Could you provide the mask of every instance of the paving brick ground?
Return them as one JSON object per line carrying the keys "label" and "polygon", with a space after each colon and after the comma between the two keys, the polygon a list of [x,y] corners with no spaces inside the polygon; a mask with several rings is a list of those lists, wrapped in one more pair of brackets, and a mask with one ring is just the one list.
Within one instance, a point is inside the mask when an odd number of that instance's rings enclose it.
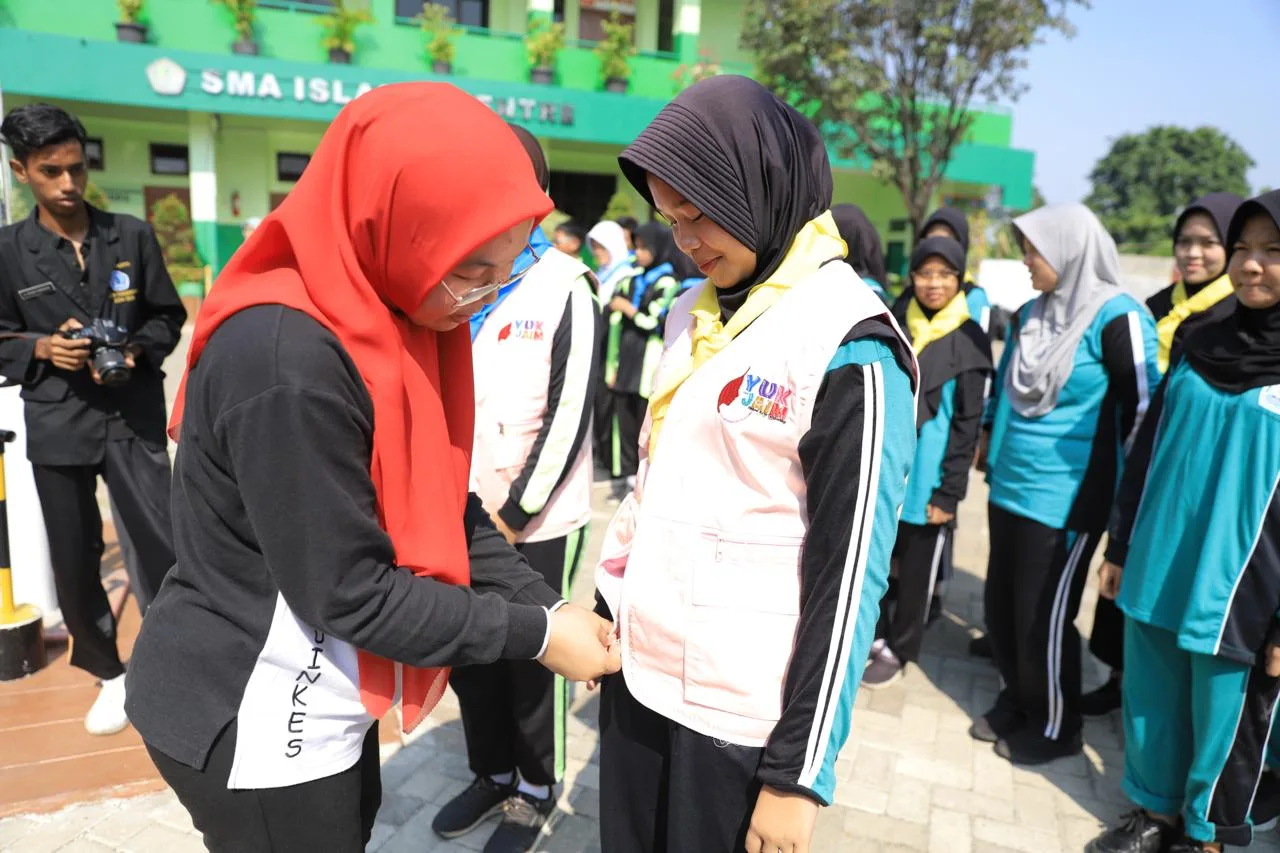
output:
{"label": "paving brick ground", "polygon": [[[922,663],[899,684],[881,692],[861,692],[852,736],[839,761],[836,805],[821,812],[815,846],[822,853],[1077,853],[1102,825],[1128,807],[1119,789],[1123,752],[1116,717],[1088,723],[1085,755],[1033,771],[1014,768],[965,734],[972,714],[985,710],[994,699],[998,679],[988,663],[967,658],[967,640],[981,613],[981,579],[986,560],[985,492],[976,479],[970,498],[962,507],[956,560],[961,570],[946,593],[947,616],[929,632]],[[410,744],[386,747],[384,802],[369,850],[384,853],[463,853],[482,850],[489,829],[454,842],[439,841],[429,829],[436,811],[470,781],[456,704],[449,696]],[[170,794],[80,805],[53,815],[20,816],[0,821],[0,850],[29,853],[182,853],[204,849],[186,814]],[[597,850],[598,782],[594,696],[579,692],[569,724],[569,773],[555,832],[538,847],[546,853],[590,853]],[[1280,852],[1280,837],[1264,832],[1250,850]],[[1089,592],[1082,607],[1081,627],[1087,628],[1095,597]],[[589,599],[590,580],[580,577],[574,598]],[[608,516],[602,505],[596,515],[597,530]],[[1085,683],[1097,683],[1101,673],[1090,670]]]}

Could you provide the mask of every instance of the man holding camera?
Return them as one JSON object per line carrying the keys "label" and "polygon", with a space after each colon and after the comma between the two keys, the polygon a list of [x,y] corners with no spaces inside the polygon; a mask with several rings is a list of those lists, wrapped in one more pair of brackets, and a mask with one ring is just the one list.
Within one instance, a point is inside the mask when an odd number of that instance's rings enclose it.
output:
{"label": "man holding camera", "polygon": [[71,663],[101,680],[103,688],[84,722],[90,734],[113,734],[129,724],[124,711],[124,669],[116,647],[114,619],[99,574],[104,545],[95,488],[102,475],[136,556],[132,582],[140,608],[145,610],[174,560],[169,509],[170,480],[162,363],[177,344],[186,313],[166,269],[153,230],[137,218],[98,211],[83,200],[87,181],[86,132],[77,118],[58,107],[34,103],[11,111],[0,125],[0,135],[12,151],[10,165],[19,182],[29,187],[37,207],[30,218],[0,230],[0,375],[23,388],[28,451],[46,525],[59,603],[72,640]]}

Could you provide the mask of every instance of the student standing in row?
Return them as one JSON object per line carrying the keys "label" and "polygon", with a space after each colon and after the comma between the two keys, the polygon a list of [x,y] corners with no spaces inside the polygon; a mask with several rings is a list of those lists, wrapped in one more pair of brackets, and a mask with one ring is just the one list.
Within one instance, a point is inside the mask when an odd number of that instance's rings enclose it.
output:
{"label": "student standing in row", "polygon": [[883,305],[841,260],[846,252],[831,214],[832,176],[822,135],[804,116],[748,78],[726,75],[699,82],[677,96],[619,157],[625,177],[673,226],[680,247],[710,280],[681,297],[671,311],[652,403],[641,440],[642,474],[610,526],[596,578],[603,606],[618,616],[626,672],[604,681],[601,700],[601,846],[604,853],[778,853],[807,853],[819,806],[832,802],[836,757],[849,732],[853,701],[872,640],[914,443],[914,356]]}
{"label": "student standing in row", "polygon": [[[1173,249],[1180,280],[1147,299],[1147,305],[1156,319],[1159,369],[1162,375],[1168,370],[1172,353],[1180,348],[1188,333],[1200,324],[1216,320],[1231,313],[1235,306],[1230,279],[1227,274],[1226,230],[1243,200],[1232,193],[1211,193],[1193,202],[1178,216],[1173,229]],[[1086,716],[1100,716],[1118,709],[1121,704],[1121,678],[1123,667],[1123,618],[1113,601],[1099,596],[1088,648],[1094,656],[1111,668],[1110,676],[1104,684],[1081,697],[1081,712]]]}
{"label": "student standing in row", "polygon": [[967,492],[969,471],[978,442],[987,378],[993,369],[988,337],[969,314],[961,283],[966,260],[960,244],[947,237],[930,237],[922,240],[911,254],[912,299],[897,320],[910,339],[919,362],[920,384],[916,422],[918,437],[894,552],[897,562],[896,597],[892,605],[887,598],[882,602],[881,628],[862,682],[872,689],[888,686],[901,678],[906,664],[918,661],[940,564],[954,533],[957,508]]}
{"label": "student standing in row", "polygon": [[365,850],[381,798],[377,723],[398,699],[407,731],[418,725],[446,689],[449,666],[536,659],[568,678],[593,678],[619,664],[606,649],[610,624],[563,601],[495,529],[468,485],[475,413],[469,317],[506,284],[536,222],[552,208],[521,144],[494,112],[458,88],[434,82],[383,85],[345,107],[327,130],[298,185],[229,262],[201,308],[172,422],[178,437],[173,508],[177,561],[143,623],[129,671],[128,714],[212,853],[264,853],[282,848],[348,853]]}
{"label": "student standing in row", "polygon": [[[583,262],[557,251],[539,228],[534,228],[526,251],[515,261],[515,269],[529,269],[469,319],[475,372],[476,426],[470,484],[499,530],[558,595],[569,599],[591,516],[591,444],[588,433],[598,373],[599,316],[594,299],[596,280]],[[459,701],[473,783],[441,810],[432,823],[436,833],[448,839],[470,832],[490,817],[501,813],[502,823],[483,849],[487,853],[523,853],[531,848],[555,807],[555,786],[562,780],[565,762],[565,727],[569,701],[568,683],[533,660],[507,660],[453,670],[450,681]],[[540,144],[527,130],[512,126],[531,156],[542,191],[549,190],[549,170]]]}
{"label": "student standing in row", "polygon": [[1120,287],[1119,257],[1113,240],[1088,207],[1073,204],[1044,207],[1014,221],[1034,287],[1042,294],[1015,314],[993,393],[989,450],[985,454],[989,484],[990,559],[985,589],[985,614],[994,660],[1005,683],[994,707],[976,721],[969,732],[978,740],[996,742],[996,753],[1019,764],[1038,764],[1080,751],[1080,643],[1074,623],[1093,552],[1106,523],[1122,462],[1159,379],[1154,324],[1149,313]]}
{"label": "student standing in row", "polygon": [[605,382],[612,396],[614,426],[611,438],[615,497],[620,498],[632,486],[637,471],[639,433],[653,388],[653,378],[663,346],[663,320],[679,288],[677,250],[669,227],[656,221],[638,227],[635,236],[635,265],[629,278],[622,280],[609,304],[605,368]]}
{"label": "student standing in row", "polygon": [[[588,233],[588,244],[596,264],[598,309],[603,311],[604,319],[609,315],[609,305],[619,284],[634,274],[630,235],[620,223],[606,220],[596,224]],[[594,394],[593,433],[595,480],[613,480],[615,457],[613,442],[615,406],[613,396],[605,382],[604,362],[607,348],[601,346],[596,394]]]}
{"label": "student standing in row", "polygon": [[853,204],[839,204],[832,207],[832,214],[849,251],[845,261],[871,290],[888,305],[891,301],[884,288],[887,278],[879,234],[860,207]]}
{"label": "student standing in row", "polygon": [[1124,793],[1140,808],[1089,844],[1088,853],[1192,853],[1251,843],[1255,798],[1280,685],[1279,613],[1280,609],[1280,359],[1280,192],[1272,192],[1242,204],[1225,233],[1230,275],[1236,299],[1230,314],[1200,324],[1186,337],[1135,444],[1110,528],[1107,560],[1100,571],[1100,592],[1115,599],[1125,616],[1124,723],[1125,747]]}

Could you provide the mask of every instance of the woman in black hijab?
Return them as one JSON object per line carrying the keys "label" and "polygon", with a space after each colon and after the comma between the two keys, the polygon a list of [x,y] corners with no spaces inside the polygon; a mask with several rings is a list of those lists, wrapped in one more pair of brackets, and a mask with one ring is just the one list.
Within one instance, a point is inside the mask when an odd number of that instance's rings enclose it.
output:
{"label": "woman in black hijab", "polygon": [[[949,207],[942,207],[932,213],[925,221],[916,237],[917,243],[931,237],[948,237],[958,242],[967,256],[970,242],[970,233],[967,218],[963,211]],[[976,280],[967,272],[963,276],[962,284],[971,317],[975,320],[985,333],[990,334],[990,301],[984,289],[978,286]],[[904,310],[912,297],[911,288],[909,284],[895,304],[895,310]]]}
{"label": "woman in black hijab", "polygon": [[1226,231],[1227,267],[1236,302],[1229,315],[1197,325],[1177,352],[1131,449],[1110,524],[1106,560],[1099,572],[1099,593],[1113,599],[1125,616],[1123,683],[1125,759],[1124,793],[1139,807],[1088,845],[1088,853],[1159,849],[1184,853],[1222,850],[1224,844],[1247,846],[1260,815],[1259,778],[1280,688],[1280,525],[1276,489],[1280,460],[1280,193],[1262,195],[1239,206]]}
{"label": "woman in black hijab", "polygon": [[870,289],[858,287],[830,210],[832,178],[821,135],[808,120],[747,77],[720,76],[695,84],[666,106],[619,159],[625,177],[671,223],[677,244],[708,278],[673,304],[640,448],[640,475],[606,535],[597,581],[602,610],[617,614],[627,675],[604,681],[601,705],[602,853],[807,851],[818,806],[832,802],[835,761],[849,730],[849,714],[873,636],[912,452],[915,364],[909,345]]}
{"label": "woman in black hijab", "polygon": [[885,304],[892,304],[883,286],[887,279],[880,236],[862,209],[856,205],[847,203],[833,206],[832,212],[842,239],[846,242],[848,253],[845,261]]}

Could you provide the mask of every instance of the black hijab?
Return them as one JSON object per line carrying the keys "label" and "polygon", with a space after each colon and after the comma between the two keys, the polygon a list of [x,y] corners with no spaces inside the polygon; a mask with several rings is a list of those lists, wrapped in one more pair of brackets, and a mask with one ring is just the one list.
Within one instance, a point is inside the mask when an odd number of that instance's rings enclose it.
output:
{"label": "black hijab", "polygon": [[840,204],[830,208],[841,236],[848,246],[848,254],[845,260],[861,278],[872,280],[882,287],[888,284],[880,236],[861,208],[853,204]]}
{"label": "black hijab", "polygon": [[[1239,394],[1252,388],[1280,384],[1280,305],[1261,310],[1251,309],[1237,302],[1234,312],[1218,321],[1202,325],[1188,337],[1185,347],[1185,355],[1192,368],[1211,385],[1227,393]],[[1280,189],[1259,196],[1243,203],[1231,218],[1224,243],[1230,258],[1233,245],[1240,237],[1248,220],[1260,216],[1268,217],[1280,228]]]}
{"label": "black hijab", "polygon": [[917,242],[922,240],[933,225],[940,224],[947,226],[953,233],[966,256],[969,248],[969,227],[967,218],[963,212],[957,209],[948,207],[942,207],[932,213],[925,221],[916,237]]}
{"label": "black hijab", "polygon": [[1228,230],[1234,214],[1245,201],[1236,194],[1227,192],[1214,192],[1196,199],[1180,213],[1175,223],[1172,236],[1175,245],[1186,219],[1194,213],[1203,213],[1208,215],[1215,224],[1218,239],[1230,249],[1226,242]]}
{"label": "black hijab", "polygon": [[809,120],[752,79],[733,75],[718,75],[692,85],[667,104],[618,159],[624,176],[652,206],[653,200],[646,179],[650,173],[663,180],[758,257],[755,273],[733,287],[716,291],[725,320],[744,303],[751,287],[767,279],[781,264],[794,239],[806,223],[830,208],[833,189],[831,168],[821,134]]}

